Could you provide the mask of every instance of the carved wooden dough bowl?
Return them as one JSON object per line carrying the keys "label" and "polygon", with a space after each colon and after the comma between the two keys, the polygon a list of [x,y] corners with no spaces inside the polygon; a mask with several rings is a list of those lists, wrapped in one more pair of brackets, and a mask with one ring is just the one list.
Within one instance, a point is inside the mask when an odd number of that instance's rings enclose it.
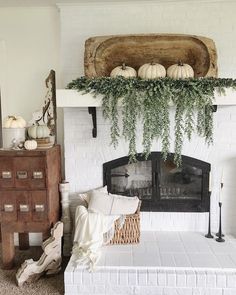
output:
{"label": "carved wooden dough bowl", "polygon": [[194,69],[195,77],[217,77],[217,57],[216,48],[213,40],[205,37],[190,35],[155,34],[154,34],[148,35],[127,35],[105,36],[92,37],[87,40],[85,44],[84,67],[85,76],[93,77],[109,76],[112,69],[124,62],[126,64],[138,70],[139,67],[145,63],[156,62],[162,64],[166,69],[171,65],[176,63],[180,60],[191,65]]}

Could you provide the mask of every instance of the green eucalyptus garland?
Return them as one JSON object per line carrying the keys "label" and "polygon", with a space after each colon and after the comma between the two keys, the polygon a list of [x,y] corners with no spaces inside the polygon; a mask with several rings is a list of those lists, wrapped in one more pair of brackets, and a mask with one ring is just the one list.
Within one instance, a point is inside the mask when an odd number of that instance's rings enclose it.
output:
{"label": "green eucalyptus garland", "polygon": [[[111,124],[111,142],[115,148],[118,144],[118,139],[122,134],[129,143],[129,151],[130,161],[136,161],[136,129],[138,120],[142,117],[143,125],[143,152],[146,158],[150,153],[153,140],[161,140],[163,157],[165,160],[169,152],[170,140],[170,129],[169,106],[172,105],[175,107],[175,153],[174,160],[177,165],[181,165],[181,153],[185,135],[190,140],[192,135],[195,131],[206,140],[207,144],[213,143],[213,115],[212,108],[215,90],[224,94],[225,88],[231,87],[236,90],[236,79],[206,78],[196,78],[177,80],[166,78],[151,80],[143,80],[139,78],[124,78],[120,76],[115,78],[107,77],[92,78],[82,77],[75,80],[68,84],[67,88],[92,93],[95,97],[99,94],[103,95],[102,104],[104,117],[110,120]],[[118,100],[122,108],[122,130],[119,129]]]}

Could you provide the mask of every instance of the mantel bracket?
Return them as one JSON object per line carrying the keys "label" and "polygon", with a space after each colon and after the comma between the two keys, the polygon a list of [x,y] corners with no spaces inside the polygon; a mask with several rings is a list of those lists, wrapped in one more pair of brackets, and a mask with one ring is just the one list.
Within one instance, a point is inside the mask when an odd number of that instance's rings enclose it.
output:
{"label": "mantel bracket", "polygon": [[[89,113],[92,117],[93,126],[92,133],[93,138],[96,138],[97,136],[97,120],[96,111],[96,107],[88,107],[88,111]],[[217,105],[213,105],[212,107],[212,111],[215,112],[217,111]]]}
{"label": "mantel bracket", "polygon": [[212,110],[213,112],[217,112],[217,105],[212,105]]}
{"label": "mantel bracket", "polygon": [[[212,105],[211,108],[212,113],[218,112],[217,111],[217,107],[219,106],[215,105]],[[206,111],[206,106],[205,108],[205,113]]]}
{"label": "mantel bracket", "polygon": [[91,113],[93,125],[92,134],[93,138],[96,138],[97,136],[97,120],[96,111],[96,107],[88,107],[88,111],[90,115]]}

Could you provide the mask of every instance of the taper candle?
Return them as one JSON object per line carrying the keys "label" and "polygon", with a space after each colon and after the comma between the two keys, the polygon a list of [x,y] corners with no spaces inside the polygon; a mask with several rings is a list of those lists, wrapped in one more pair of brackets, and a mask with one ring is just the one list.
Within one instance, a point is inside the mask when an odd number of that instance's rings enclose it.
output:
{"label": "taper candle", "polygon": [[223,183],[224,169],[225,168],[222,168],[221,179],[221,183]]}
{"label": "taper candle", "polygon": [[223,180],[224,170],[222,167],[221,181],[220,186],[219,198],[219,202],[223,203],[222,202],[223,190],[223,182],[224,184]]}
{"label": "taper candle", "polygon": [[213,191],[212,190],[212,183],[211,174],[211,170],[209,173],[209,192]]}
{"label": "taper candle", "polygon": [[222,202],[223,190],[223,184],[221,181],[220,187],[219,198],[219,202],[223,203]]}

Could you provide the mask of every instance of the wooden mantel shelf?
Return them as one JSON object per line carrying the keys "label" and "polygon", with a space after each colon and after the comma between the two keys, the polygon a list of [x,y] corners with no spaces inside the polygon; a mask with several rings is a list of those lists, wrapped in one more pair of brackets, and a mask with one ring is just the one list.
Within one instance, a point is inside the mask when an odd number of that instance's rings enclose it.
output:
{"label": "wooden mantel shelf", "polygon": [[92,94],[88,93],[89,94],[83,94],[83,92],[79,92],[75,90],[65,89],[57,89],[56,92],[57,107],[63,108],[68,107],[101,107],[102,101],[102,95],[98,95],[95,99]]}
{"label": "wooden mantel shelf", "polygon": [[[83,94],[83,92],[79,92],[75,90],[65,89],[59,89],[56,91],[57,101],[57,107],[61,108],[80,107],[101,107],[102,101],[102,95],[98,95],[95,99],[92,94],[88,93],[89,94]],[[228,88],[230,89],[226,89],[226,95],[219,96],[216,92],[214,105],[236,105],[236,91],[232,89]]]}

